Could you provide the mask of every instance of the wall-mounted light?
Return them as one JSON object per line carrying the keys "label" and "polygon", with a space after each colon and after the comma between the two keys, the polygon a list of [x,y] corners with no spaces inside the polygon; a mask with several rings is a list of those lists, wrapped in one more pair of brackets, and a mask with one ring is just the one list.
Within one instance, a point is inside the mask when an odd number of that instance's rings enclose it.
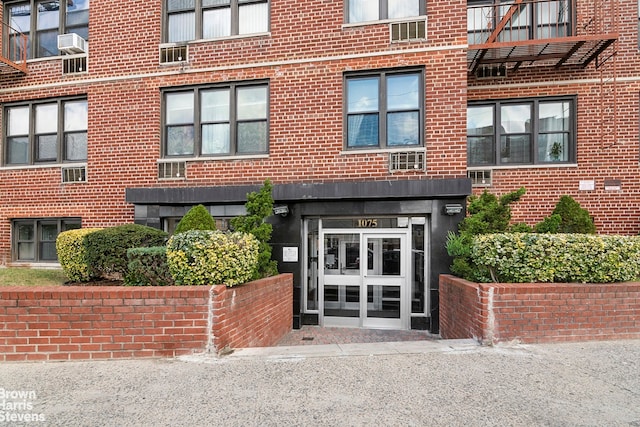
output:
{"label": "wall-mounted light", "polygon": [[444,206],[443,213],[450,216],[452,216],[458,214],[460,214],[463,210],[463,206],[460,204],[447,204]]}
{"label": "wall-mounted light", "polygon": [[273,207],[273,212],[275,215],[279,215],[283,217],[285,217],[288,215],[289,211],[289,209],[287,205],[277,205]]}

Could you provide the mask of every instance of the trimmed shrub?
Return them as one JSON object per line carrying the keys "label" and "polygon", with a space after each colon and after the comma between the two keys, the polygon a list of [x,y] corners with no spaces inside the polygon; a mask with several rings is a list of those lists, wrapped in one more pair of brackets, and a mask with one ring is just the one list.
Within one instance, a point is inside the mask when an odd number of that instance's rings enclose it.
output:
{"label": "trimmed shrub", "polygon": [[510,227],[511,213],[510,205],[520,199],[525,194],[525,189],[521,188],[518,190],[499,197],[485,191],[479,196],[471,196],[468,201],[468,215],[459,223],[459,234],[449,232],[446,246],[448,254],[454,258],[450,268],[452,273],[458,276],[474,282],[483,282],[490,281],[489,271],[486,267],[477,265],[473,260],[471,254],[474,237],[481,234],[503,232],[513,229],[530,231],[526,224],[517,224]]}
{"label": "trimmed shrub", "polygon": [[534,230],[537,233],[558,233],[562,222],[561,216],[557,214],[552,214],[551,216],[547,217],[541,222],[535,225]]}
{"label": "trimmed shrub", "polygon": [[93,271],[92,276],[97,277],[104,277],[115,274],[124,276],[128,268],[127,250],[133,248],[140,247],[161,246],[165,244],[168,236],[166,232],[151,227],[135,224],[128,224],[114,227],[106,228],[86,236],[87,254],[87,260]]}
{"label": "trimmed shrub", "polygon": [[257,239],[252,234],[236,232],[232,233],[217,231],[193,230],[171,236],[167,244],[167,261],[170,272],[176,285],[205,285],[224,284],[229,287],[250,281],[257,265],[259,246]]}
{"label": "trimmed shrub", "polygon": [[88,261],[88,256],[85,241],[86,236],[102,229],[98,228],[83,228],[65,231],[59,234],[56,240],[56,248],[59,262],[65,274],[70,281],[77,282],[86,282],[95,278],[92,274],[92,270]]}
{"label": "trimmed shrub", "polygon": [[216,224],[214,219],[209,212],[206,207],[200,204],[191,208],[177,224],[174,234],[185,232],[191,230],[216,230]]}
{"label": "trimmed shrub", "polygon": [[578,202],[568,195],[565,195],[561,197],[552,214],[560,215],[561,221],[558,233],[573,233],[596,234],[596,229],[593,220],[586,209],[582,208]]}
{"label": "trimmed shrub", "polygon": [[173,285],[174,283],[168,268],[167,259],[167,250],[165,246],[155,246],[153,247],[132,248],[127,251],[128,265],[128,269],[124,279],[127,286],[166,286]]}
{"label": "trimmed shrub", "polygon": [[473,262],[490,271],[493,281],[515,283],[544,282],[606,283],[637,280],[640,275],[640,237],[579,234],[559,234],[507,233],[479,235],[474,239],[472,251]]}
{"label": "trimmed shrub", "polygon": [[571,233],[596,234],[596,229],[593,220],[586,209],[582,208],[578,202],[568,195],[564,195],[559,200],[550,217],[545,218],[543,221],[535,226],[535,232],[540,233]]}
{"label": "trimmed shrub", "polygon": [[252,275],[253,280],[271,276],[278,274],[277,266],[277,262],[271,259],[272,255],[272,248],[269,243],[273,230],[273,226],[266,222],[266,218],[273,214],[272,185],[268,179],[258,193],[252,192],[247,195],[247,201],[245,205],[247,215],[236,217],[231,220],[231,225],[235,231],[249,233],[256,237],[259,243],[259,254],[256,270]]}

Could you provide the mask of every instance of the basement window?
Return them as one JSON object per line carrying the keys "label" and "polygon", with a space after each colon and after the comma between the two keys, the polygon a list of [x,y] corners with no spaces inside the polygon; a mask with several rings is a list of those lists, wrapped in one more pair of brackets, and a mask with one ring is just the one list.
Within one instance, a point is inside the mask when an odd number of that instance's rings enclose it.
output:
{"label": "basement window", "polygon": [[59,234],[64,231],[81,228],[81,220],[78,218],[48,218],[44,219],[15,219],[12,223],[12,256],[14,261],[35,263],[42,262],[57,262],[56,240]]}

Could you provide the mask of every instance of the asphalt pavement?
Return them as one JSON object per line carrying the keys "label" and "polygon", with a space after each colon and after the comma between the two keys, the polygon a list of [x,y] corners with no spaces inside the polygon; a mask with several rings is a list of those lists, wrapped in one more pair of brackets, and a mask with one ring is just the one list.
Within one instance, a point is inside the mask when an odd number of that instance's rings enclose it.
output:
{"label": "asphalt pavement", "polygon": [[434,426],[640,426],[640,340],[533,345],[504,345],[486,347],[467,340],[437,340],[416,342],[320,345],[238,350],[228,356],[197,355],[172,359],[156,359],[0,364],[0,426]]}

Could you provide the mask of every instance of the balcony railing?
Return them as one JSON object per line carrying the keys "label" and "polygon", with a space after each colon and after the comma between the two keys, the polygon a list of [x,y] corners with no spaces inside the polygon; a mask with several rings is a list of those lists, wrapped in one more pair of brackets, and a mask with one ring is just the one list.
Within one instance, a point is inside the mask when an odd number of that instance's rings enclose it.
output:
{"label": "balcony railing", "polygon": [[468,41],[470,45],[492,42],[509,42],[536,39],[544,39],[569,36],[573,35],[575,18],[575,1],[523,0],[519,2],[497,2],[493,4],[484,4],[467,8],[468,35]]}
{"label": "balcony railing", "polygon": [[[2,23],[3,29],[2,33],[3,37],[8,37],[8,42],[0,57],[0,71],[4,72],[8,71],[16,71],[24,73],[27,73],[28,38],[26,35],[13,28],[6,23]],[[4,64],[9,67],[2,66]]]}
{"label": "balcony railing", "polygon": [[510,66],[513,71],[523,65],[546,62],[556,65],[571,64],[585,66],[595,59],[617,39],[618,0],[528,0],[494,1],[471,2],[467,9],[467,27],[470,71],[475,71],[480,65],[491,65]]}

